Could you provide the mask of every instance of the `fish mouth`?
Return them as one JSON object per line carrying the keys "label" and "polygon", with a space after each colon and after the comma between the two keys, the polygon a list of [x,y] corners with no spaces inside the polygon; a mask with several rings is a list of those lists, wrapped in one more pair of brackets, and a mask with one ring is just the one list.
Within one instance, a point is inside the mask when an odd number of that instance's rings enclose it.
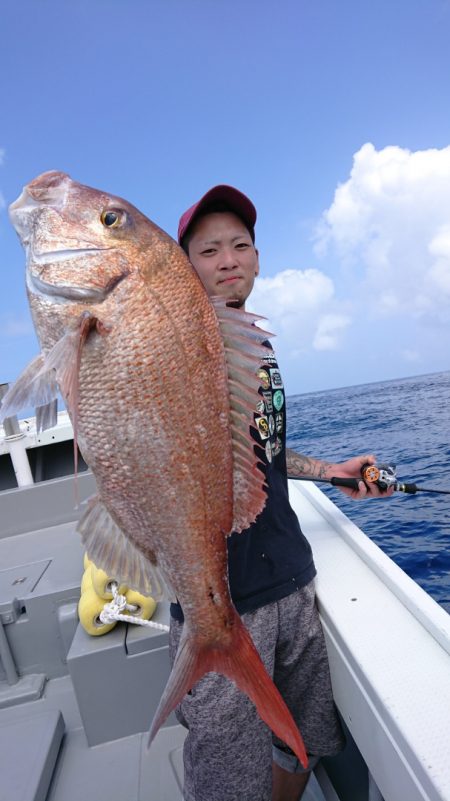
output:
{"label": "fish mouth", "polygon": [[31,292],[46,296],[50,296],[63,301],[84,302],[93,302],[98,303],[103,302],[118,284],[127,277],[129,273],[125,272],[110,279],[106,286],[101,288],[89,287],[83,287],[65,284],[54,284],[44,281],[37,276],[30,272],[29,275],[28,285]]}
{"label": "fish mouth", "polygon": [[55,209],[60,209],[64,207],[69,189],[70,179],[66,174],[52,171],[40,176],[23,189],[19,196],[9,207],[9,217],[24,246],[29,246],[32,233],[32,229],[28,218],[37,210],[41,210],[46,206],[50,206]]}
{"label": "fish mouth", "polygon": [[69,261],[73,259],[77,259],[83,255],[90,255],[96,253],[104,252],[112,250],[114,248],[107,248],[90,247],[86,248],[82,248],[65,250],[63,249],[52,251],[47,251],[39,253],[32,253],[31,256],[32,261],[37,264],[45,264],[51,261],[52,263]]}

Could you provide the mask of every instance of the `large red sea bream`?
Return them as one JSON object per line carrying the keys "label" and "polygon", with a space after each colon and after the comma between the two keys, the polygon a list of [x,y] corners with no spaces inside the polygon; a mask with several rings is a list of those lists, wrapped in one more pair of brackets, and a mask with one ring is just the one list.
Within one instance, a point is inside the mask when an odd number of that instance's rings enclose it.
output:
{"label": "large red sea bream", "polygon": [[90,504],[79,526],[89,556],[111,575],[153,596],[166,592],[179,599],[185,615],[184,632],[173,669],[151,727],[151,738],[187,691],[209,670],[227,675],[253,700],[263,721],[307,763],[307,757],[298,730],[231,602],[227,576],[226,535],[246,528],[262,510],[265,502],[264,480],[249,431],[258,398],[257,370],[266,349],[262,342],[265,337],[250,314],[228,307],[223,300],[210,300],[184,252],[168,236],[128,202],[74,182],[64,173],[52,171],[33,179],[9,211],[27,255],[27,289],[34,323],[42,350],[10,390],[1,409],[3,418],[31,404],[43,407],[40,419],[47,425],[46,413],[59,387],[65,401],[81,451],[96,478],[99,496]]}

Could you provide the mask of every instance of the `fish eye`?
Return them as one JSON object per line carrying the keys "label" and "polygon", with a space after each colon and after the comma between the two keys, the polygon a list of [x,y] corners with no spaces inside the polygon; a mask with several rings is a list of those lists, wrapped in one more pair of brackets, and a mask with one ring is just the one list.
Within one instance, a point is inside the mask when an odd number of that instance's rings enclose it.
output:
{"label": "fish eye", "polygon": [[124,221],[125,215],[123,211],[112,209],[106,209],[101,214],[101,221],[104,226],[108,228],[112,228],[117,227]]}

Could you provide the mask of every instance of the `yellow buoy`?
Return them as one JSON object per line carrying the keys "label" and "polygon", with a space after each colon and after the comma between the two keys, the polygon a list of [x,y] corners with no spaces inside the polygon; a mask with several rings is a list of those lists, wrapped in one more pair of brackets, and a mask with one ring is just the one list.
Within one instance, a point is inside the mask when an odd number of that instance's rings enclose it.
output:
{"label": "yellow buoy", "polygon": [[157,605],[155,600],[151,597],[142,595],[142,594],[134,590],[128,590],[125,594],[126,599],[128,604],[138,607],[136,611],[124,610],[123,614],[127,614],[142,618],[142,619],[149,620],[153,615]]}
{"label": "yellow buoy", "polygon": [[99,636],[107,633],[115,627],[116,621],[109,624],[102,623],[99,616],[105,604],[105,600],[98,597],[93,588],[85,590],[81,596],[78,606],[78,613],[80,622],[85,631],[92,636]]}
{"label": "yellow buoy", "polygon": [[[105,571],[92,564],[91,567],[91,575],[93,588],[99,597],[105,600],[110,600],[113,598],[112,583],[117,583],[115,579],[107,574]],[[118,592],[123,595],[125,594],[128,589],[127,584],[120,584],[118,587]]]}
{"label": "yellow buoy", "polygon": [[92,579],[91,570],[89,566],[84,572],[82,577],[80,591],[81,589],[81,595],[89,589],[92,589]]}

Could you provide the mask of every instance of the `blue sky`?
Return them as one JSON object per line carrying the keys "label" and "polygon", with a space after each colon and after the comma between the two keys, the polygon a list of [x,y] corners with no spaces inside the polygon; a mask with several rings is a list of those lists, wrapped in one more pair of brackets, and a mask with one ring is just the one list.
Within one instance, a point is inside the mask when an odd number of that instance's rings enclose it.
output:
{"label": "blue sky", "polygon": [[262,272],[250,305],[268,316],[289,394],[449,369],[450,267],[450,5],[448,0],[121,0],[11,0],[2,5],[0,20],[1,111],[0,120],[0,251],[2,286],[0,297],[0,381],[12,380],[37,351],[24,288],[24,255],[7,216],[7,206],[30,180],[47,169],[64,170],[77,180],[126,198],[174,236],[179,214],[215,183],[231,183],[250,195],[258,210],[257,238]]}

